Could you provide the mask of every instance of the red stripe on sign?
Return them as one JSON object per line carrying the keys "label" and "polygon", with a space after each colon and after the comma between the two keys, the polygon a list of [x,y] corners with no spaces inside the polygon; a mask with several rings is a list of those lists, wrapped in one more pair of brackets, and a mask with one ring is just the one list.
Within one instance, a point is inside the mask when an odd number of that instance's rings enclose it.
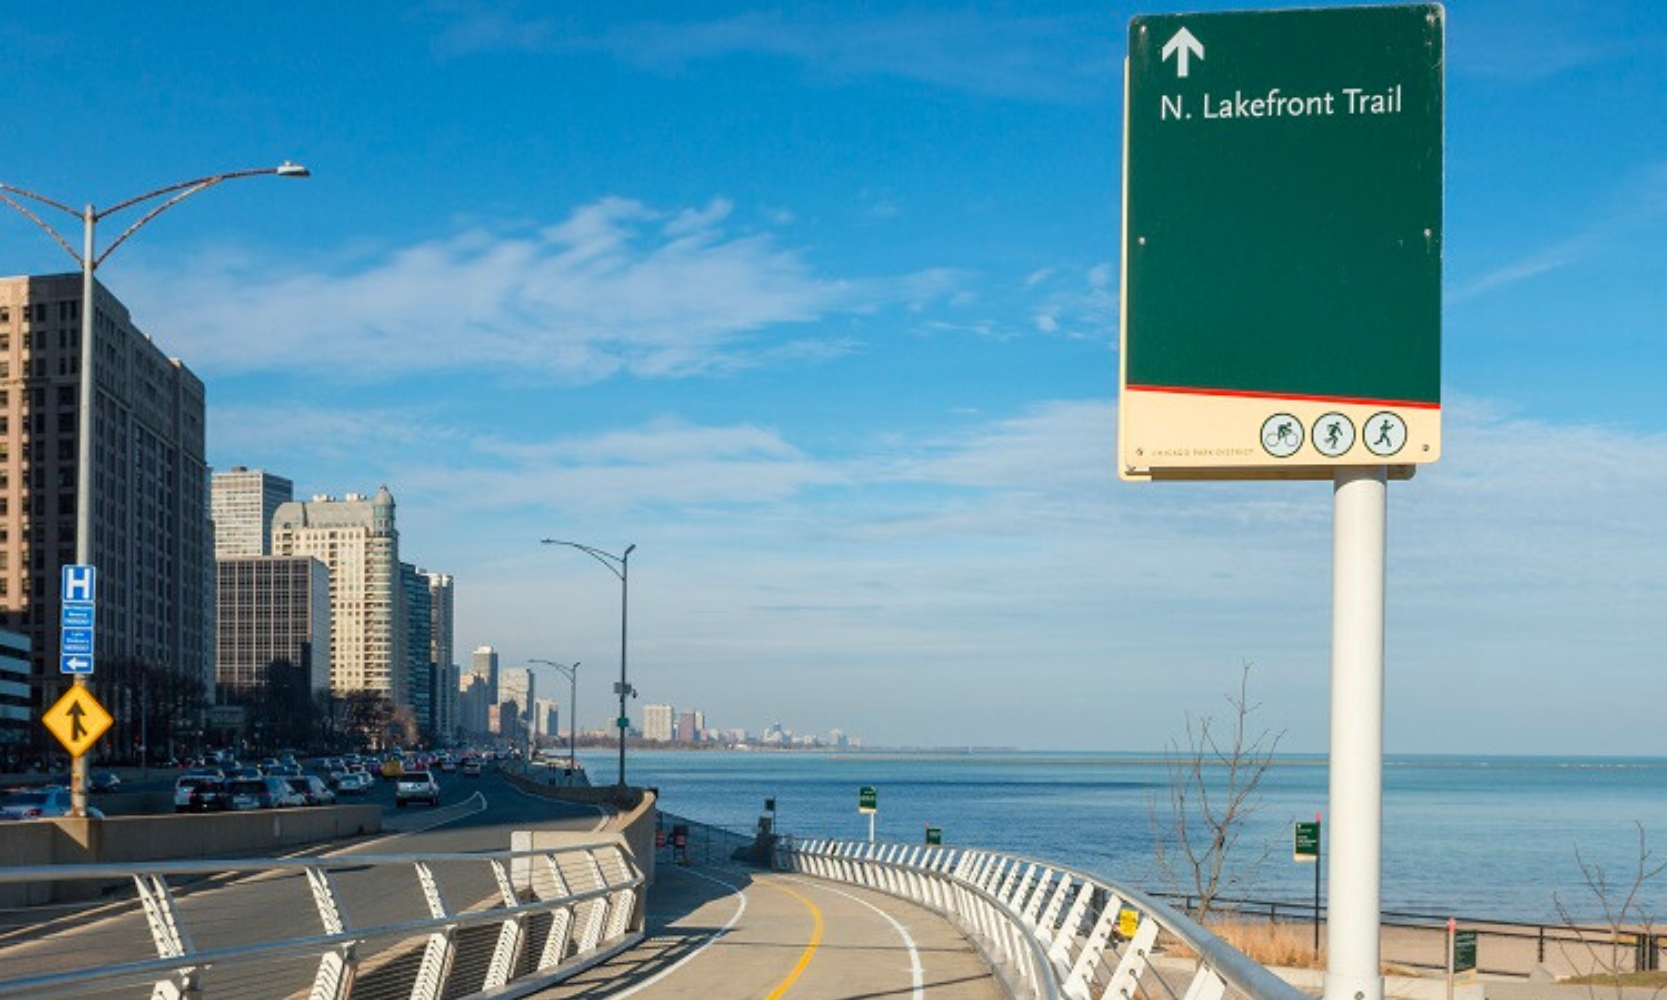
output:
{"label": "red stripe on sign", "polygon": [[1440,410],[1440,402],[1380,399],[1341,396],[1216,389],[1188,387],[1151,386],[1130,384],[1124,388],[1129,391],[1224,397],[1306,401],[1373,406]]}

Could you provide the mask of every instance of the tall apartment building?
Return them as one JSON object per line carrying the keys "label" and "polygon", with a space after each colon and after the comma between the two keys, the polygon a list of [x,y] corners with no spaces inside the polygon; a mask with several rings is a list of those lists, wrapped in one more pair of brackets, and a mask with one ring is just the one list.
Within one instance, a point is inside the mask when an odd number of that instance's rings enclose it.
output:
{"label": "tall apartment building", "polygon": [[478,674],[471,672],[459,678],[458,711],[458,727],[472,738],[486,735],[491,732],[488,713],[488,693],[486,680]]}
{"label": "tall apartment building", "polygon": [[[207,688],[212,678],[212,562],[203,383],[180,362],[169,358],[134,325],[126,306],[95,281],[96,396],[91,454],[92,564],[98,568],[97,671],[94,682],[118,683],[124,671],[161,670]],[[0,624],[26,635],[32,652],[31,696],[37,708],[51,702],[68,681],[59,672],[60,567],[76,559],[82,275],[0,278]]]}
{"label": "tall apartment building", "polygon": [[221,558],[272,555],[271,536],[273,519],[279,506],[294,500],[293,481],[258,470],[238,466],[226,471],[213,473],[211,479],[211,512],[214,534],[214,556]]}
{"label": "tall apartment building", "polygon": [[697,713],[692,711],[684,711],[678,715],[676,734],[677,742],[687,744],[699,742],[701,729]]}
{"label": "tall apartment building", "polygon": [[643,736],[645,740],[653,741],[670,742],[673,737],[674,709],[668,705],[646,705],[643,710]]}
{"label": "tall apartment building", "polygon": [[413,710],[416,722],[427,731],[434,732],[434,664],[432,660],[432,597],[428,578],[413,565],[402,563],[400,569],[403,595],[400,618],[405,636],[407,699]]}
{"label": "tall apartment building", "polygon": [[219,702],[230,703],[257,694],[267,686],[271,665],[282,662],[303,669],[309,691],[330,688],[331,614],[328,568],[313,557],[248,557],[217,560],[216,590],[217,602],[215,683]]}
{"label": "tall apartment building", "polygon": [[449,737],[457,728],[458,669],[454,657],[454,582],[450,574],[418,570],[426,578],[429,590],[431,661],[435,670],[432,725],[435,733]]}
{"label": "tall apartment building", "polygon": [[385,694],[399,707],[410,707],[409,667],[402,613],[404,599],[393,496],[384,485],[372,498],[353,493],[340,500],[328,497],[280,505],[273,520],[273,551],[278,556],[313,556],[329,568],[332,621],[331,687],[337,694],[367,689]]}

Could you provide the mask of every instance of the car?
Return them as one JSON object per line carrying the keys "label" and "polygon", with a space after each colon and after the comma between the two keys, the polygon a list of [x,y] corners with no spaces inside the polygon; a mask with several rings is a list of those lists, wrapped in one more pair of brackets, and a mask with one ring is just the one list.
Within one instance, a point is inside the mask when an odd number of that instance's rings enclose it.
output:
{"label": "car", "polygon": [[223,777],[217,770],[211,773],[206,771],[192,771],[180,776],[175,782],[174,799],[175,812],[188,812],[193,792],[198,786],[210,783],[219,784],[223,782]]}
{"label": "car", "polygon": [[222,778],[207,778],[201,780],[190,789],[183,811],[190,813],[217,812],[227,811],[230,807],[229,781]]}
{"label": "car", "polygon": [[370,775],[362,771],[349,771],[343,775],[336,788],[338,795],[362,795],[370,793],[375,783]]}
{"label": "car", "polygon": [[230,781],[227,790],[230,809],[240,811],[244,810],[285,808],[303,804],[301,797],[294,793],[282,779],[274,777],[240,778]]}
{"label": "car", "polygon": [[302,796],[305,805],[333,805],[336,800],[336,795],[321,779],[314,775],[285,776],[284,780],[293,792]]}
{"label": "car", "polygon": [[396,755],[392,755],[382,762],[380,769],[381,776],[385,779],[392,780],[400,778],[404,772],[403,760]]}
{"label": "car", "polygon": [[[44,787],[16,792],[0,799],[0,819],[11,820],[28,820],[69,816],[72,806],[70,789],[59,786],[44,786]],[[103,818],[103,813],[98,809],[89,807],[86,814],[92,818]]]}
{"label": "car", "polygon": [[113,792],[119,789],[121,785],[121,778],[111,770],[91,771],[88,780],[88,790],[92,793],[102,793]]}
{"label": "car", "polygon": [[423,801],[432,806],[439,806],[441,795],[439,786],[431,772],[413,770],[403,772],[396,780],[396,805],[401,808],[414,801]]}
{"label": "car", "polygon": [[477,758],[471,757],[464,760],[461,765],[460,770],[461,774],[465,777],[478,777],[482,774],[483,768],[481,761]]}

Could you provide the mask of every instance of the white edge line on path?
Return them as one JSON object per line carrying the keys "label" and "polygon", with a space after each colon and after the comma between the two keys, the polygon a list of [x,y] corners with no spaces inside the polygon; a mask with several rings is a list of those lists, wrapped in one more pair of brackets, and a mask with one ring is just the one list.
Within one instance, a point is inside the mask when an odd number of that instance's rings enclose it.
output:
{"label": "white edge line on path", "polygon": [[912,995],[915,1000],[923,1000],[924,993],[923,980],[923,969],[917,947],[912,937],[904,926],[890,914],[866,900],[820,881],[813,882],[784,875],[785,880],[822,889],[842,896],[866,907],[879,915],[889,923],[898,934],[908,949],[910,960],[910,971],[912,979]]}
{"label": "white edge line on path", "polygon": [[747,900],[745,892],[731,883],[683,868],[681,873],[695,876],[728,888],[739,899],[737,909],[725,924],[711,933],[697,948],[672,965],[662,970],[651,977],[620,992],[609,995],[610,1000],[622,1000],[658,983],[692,960],[728,933],[746,910]]}

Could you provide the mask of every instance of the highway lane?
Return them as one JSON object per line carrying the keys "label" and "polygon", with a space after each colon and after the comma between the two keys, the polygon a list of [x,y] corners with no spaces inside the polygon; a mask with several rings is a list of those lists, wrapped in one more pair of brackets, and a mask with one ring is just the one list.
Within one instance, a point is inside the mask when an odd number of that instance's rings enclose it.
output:
{"label": "highway lane", "polygon": [[[385,807],[385,831],[379,835],[299,853],[337,858],[358,854],[469,853],[508,849],[512,830],[531,828],[597,830],[606,819],[597,807],[558,802],[524,793],[491,771],[476,779],[454,774],[441,775],[442,806],[395,808],[391,783],[380,783],[367,799]],[[12,927],[0,935],[0,965],[6,978],[83,968],[91,961],[116,962],[155,956],[144,918],[132,900],[73,909],[10,914]],[[174,888],[181,912],[197,948],[230,947],[273,938],[319,933],[319,918],[305,878],[297,873],[204,880]],[[414,869],[347,870],[333,876],[349,926],[368,926],[427,914]],[[434,873],[449,906],[456,910],[492,904],[497,889],[485,864],[435,864]],[[273,976],[311,975],[308,969],[271,970]]]}

